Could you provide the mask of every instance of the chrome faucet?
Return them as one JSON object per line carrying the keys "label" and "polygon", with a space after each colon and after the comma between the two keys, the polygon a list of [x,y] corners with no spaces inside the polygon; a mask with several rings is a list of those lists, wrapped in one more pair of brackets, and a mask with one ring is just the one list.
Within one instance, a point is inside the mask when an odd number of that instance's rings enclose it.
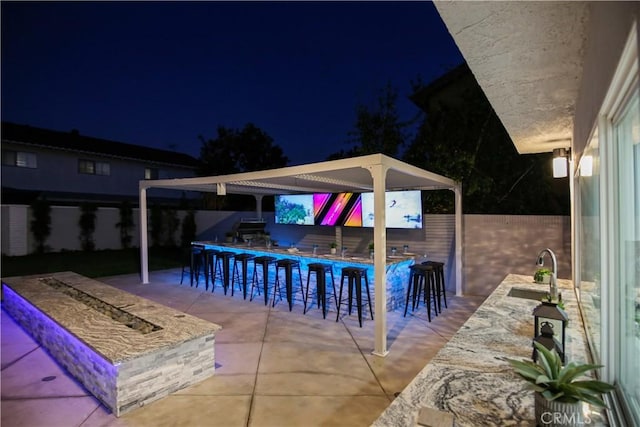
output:
{"label": "chrome faucet", "polygon": [[536,266],[540,267],[544,266],[544,257],[545,253],[548,253],[551,259],[552,263],[552,271],[550,279],[550,295],[551,299],[557,299],[558,295],[557,282],[557,261],[555,253],[549,248],[541,250],[538,256]]}

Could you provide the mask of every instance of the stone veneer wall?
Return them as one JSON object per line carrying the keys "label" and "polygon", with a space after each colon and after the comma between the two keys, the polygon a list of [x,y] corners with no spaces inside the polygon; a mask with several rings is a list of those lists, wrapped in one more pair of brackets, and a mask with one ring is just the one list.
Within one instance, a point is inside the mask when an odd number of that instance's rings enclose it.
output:
{"label": "stone veneer wall", "polygon": [[159,399],[173,392],[198,382],[214,374],[215,366],[214,360],[215,324],[210,333],[181,342],[162,346],[155,350],[116,362],[112,362],[103,357],[57,322],[49,317],[7,285],[3,284],[5,310],[45,348],[62,365],[98,399],[118,416]]}

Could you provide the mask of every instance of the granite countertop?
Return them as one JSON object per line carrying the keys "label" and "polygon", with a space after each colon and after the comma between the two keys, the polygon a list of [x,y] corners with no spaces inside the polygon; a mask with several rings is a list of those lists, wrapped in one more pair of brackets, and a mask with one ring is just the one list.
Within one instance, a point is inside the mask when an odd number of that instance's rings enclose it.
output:
{"label": "granite countertop", "polygon": [[[347,252],[344,258],[339,253],[335,254],[319,251],[315,255],[310,251],[304,251],[297,248],[292,248],[274,247],[268,248],[254,245],[250,246],[246,244],[237,244],[221,242],[207,241],[197,241],[193,244],[198,244],[250,251],[254,251],[281,255],[296,256],[308,258],[315,258],[319,260],[329,260],[339,262],[347,262],[360,264],[373,265],[373,261],[368,254],[354,253]],[[417,255],[413,253],[403,253],[394,255],[387,255],[386,264],[392,264],[415,258]]]}
{"label": "granite countertop", "polygon": [[[163,305],[129,293],[73,272],[61,272],[51,274],[3,278],[2,282],[71,333],[82,340],[104,358],[114,364],[168,347],[172,347],[192,339],[217,333],[222,328],[218,325],[198,318]],[[46,285],[40,279],[53,278],[61,281],[87,294],[162,328],[154,332],[142,334],[120,323],[65,294]]]}
{"label": "granite countertop", "polygon": [[[507,296],[512,287],[548,291],[548,285],[534,284],[531,276],[509,274],[452,338],[423,369],[372,425],[376,427],[389,426],[416,426],[419,411],[423,408],[430,408],[453,414],[456,426],[498,425],[534,425],[534,413],[533,392],[526,388],[526,382],[515,374],[504,358],[530,359],[532,352],[532,342],[534,323],[532,311],[540,301]],[[582,321],[571,280],[558,280],[558,287],[565,303],[565,309],[570,319],[567,334],[566,352],[568,360],[585,362],[588,354]]]}

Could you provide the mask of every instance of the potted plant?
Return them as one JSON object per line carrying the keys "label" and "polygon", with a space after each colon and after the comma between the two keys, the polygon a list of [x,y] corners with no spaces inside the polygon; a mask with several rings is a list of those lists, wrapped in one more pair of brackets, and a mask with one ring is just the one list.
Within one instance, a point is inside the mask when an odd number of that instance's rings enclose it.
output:
{"label": "potted plant", "polygon": [[374,243],[372,242],[368,244],[368,248],[370,257],[372,260],[374,256]]}
{"label": "potted plant", "polygon": [[534,282],[537,283],[546,283],[548,284],[550,280],[551,271],[549,269],[545,268],[539,268],[534,274]]}
{"label": "potted plant", "polygon": [[332,254],[336,254],[337,243],[335,242],[331,242],[329,245],[330,249],[330,253]]}
{"label": "potted plant", "polygon": [[569,363],[563,367],[560,357],[555,350],[550,350],[535,341],[534,345],[538,352],[538,363],[527,360],[518,361],[511,359],[507,360],[519,376],[526,380],[535,392],[535,415],[537,424],[547,426],[562,426],[581,425],[585,421],[582,409],[582,401],[601,408],[606,406],[600,395],[613,389],[610,384],[597,380],[585,378],[579,379],[586,373],[601,367],[603,365]]}

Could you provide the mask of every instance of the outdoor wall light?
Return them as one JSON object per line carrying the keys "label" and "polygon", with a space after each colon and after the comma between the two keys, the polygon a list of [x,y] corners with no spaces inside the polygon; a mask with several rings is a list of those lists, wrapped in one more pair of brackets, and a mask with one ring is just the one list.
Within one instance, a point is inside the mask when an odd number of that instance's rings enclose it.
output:
{"label": "outdoor wall light", "polygon": [[568,160],[570,149],[561,148],[553,149],[553,178],[560,178],[567,177],[568,173]]}
{"label": "outdoor wall light", "polygon": [[592,176],[593,172],[593,156],[589,155],[583,155],[580,161],[580,176],[587,177],[588,177]]}

